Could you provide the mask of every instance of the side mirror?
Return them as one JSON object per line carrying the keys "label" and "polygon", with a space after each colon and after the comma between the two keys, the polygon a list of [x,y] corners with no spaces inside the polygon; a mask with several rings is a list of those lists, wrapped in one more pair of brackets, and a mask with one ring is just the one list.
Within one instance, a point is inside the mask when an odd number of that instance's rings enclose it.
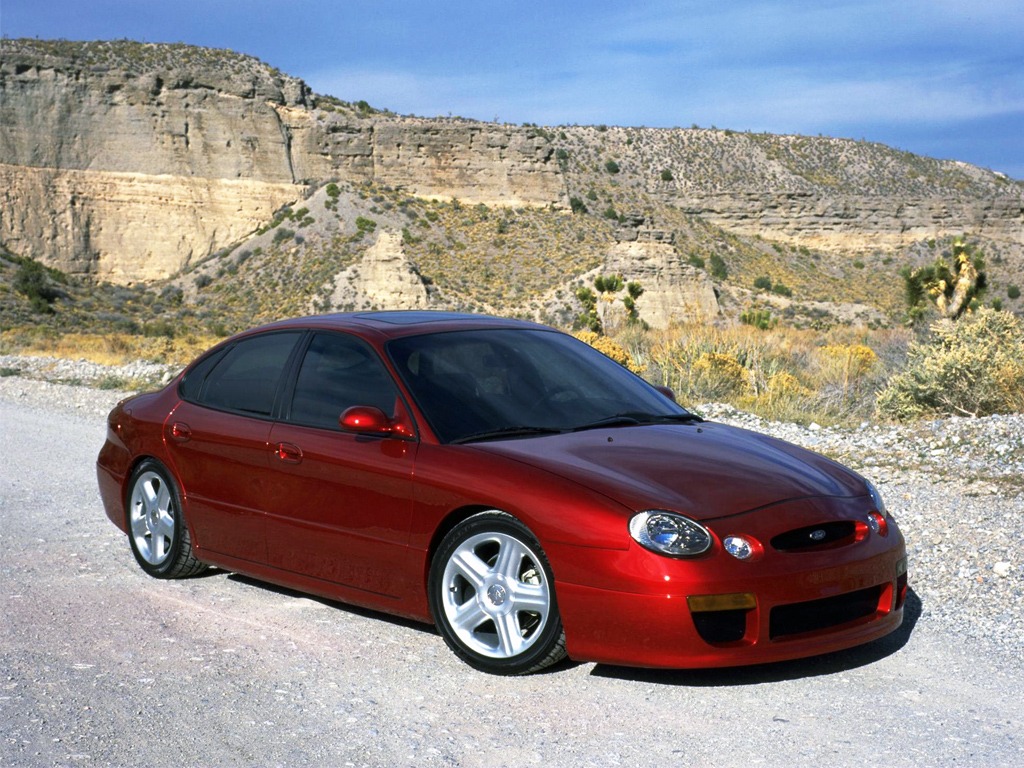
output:
{"label": "side mirror", "polygon": [[394,426],[390,418],[378,408],[371,406],[352,406],[345,410],[339,418],[339,423],[342,430],[359,434],[382,435],[390,435],[394,430]]}
{"label": "side mirror", "polygon": [[671,401],[676,402],[676,397],[674,392],[671,388],[664,386],[655,386],[655,389],[666,397]]}
{"label": "side mirror", "polygon": [[391,436],[404,439],[415,438],[415,432],[410,420],[399,400],[399,412],[395,419],[390,418],[379,408],[372,406],[352,406],[345,410],[339,418],[339,425],[343,431],[357,434],[370,435]]}

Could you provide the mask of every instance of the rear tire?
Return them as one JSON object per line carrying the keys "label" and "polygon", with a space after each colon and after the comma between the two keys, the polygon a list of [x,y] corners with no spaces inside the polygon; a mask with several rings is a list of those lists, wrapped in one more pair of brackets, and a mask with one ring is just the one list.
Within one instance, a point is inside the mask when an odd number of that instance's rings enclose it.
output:
{"label": "rear tire", "polygon": [[557,606],[552,570],[536,538],[520,521],[508,514],[494,510],[475,515],[456,526],[443,540],[432,561],[428,584],[428,597],[437,628],[447,644],[461,658],[475,668],[492,674],[517,675],[534,672],[556,663],[566,656],[565,637]]}
{"label": "rear tire", "polygon": [[183,514],[180,493],[169,472],[161,463],[153,459],[147,459],[140,463],[131,476],[126,499],[126,517],[129,540],[133,554],[144,571],[155,578],[171,579],[188,577],[204,571],[208,567],[193,555],[189,532]]}

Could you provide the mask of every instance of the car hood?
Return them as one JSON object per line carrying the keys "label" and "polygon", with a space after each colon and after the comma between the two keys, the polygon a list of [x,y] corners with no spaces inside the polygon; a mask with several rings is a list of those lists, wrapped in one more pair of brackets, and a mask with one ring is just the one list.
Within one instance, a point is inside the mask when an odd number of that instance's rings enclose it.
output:
{"label": "car hood", "polygon": [[854,497],[868,494],[861,476],[824,457],[780,440],[723,424],[703,423],[675,425],[650,425],[599,429],[527,439],[476,443],[474,448],[540,468],[592,489],[634,510],[658,508],[678,511],[700,520],[724,517],[789,500],[814,497]]}

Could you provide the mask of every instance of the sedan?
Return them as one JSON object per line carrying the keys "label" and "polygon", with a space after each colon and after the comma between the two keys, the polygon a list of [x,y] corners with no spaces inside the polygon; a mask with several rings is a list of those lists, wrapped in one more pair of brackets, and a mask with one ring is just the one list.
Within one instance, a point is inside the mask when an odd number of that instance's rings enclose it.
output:
{"label": "sedan", "polygon": [[882,637],[900,626],[908,587],[904,539],[871,482],[827,458],[767,436],[704,420],[676,403],[670,391],[651,385],[583,342],[554,329],[528,322],[444,312],[398,311],[328,315],[283,321],[238,334],[201,355],[164,389],[125,400],[111,411],[96,470],[106,516],[125,533],[137,563],[153,578],[186,578],[213,566],[323,597],[432,623],[455,654],[480,671],[520,675],[571,659],[641,667],[694,668],[743,665],[803,657],[843,649]]}

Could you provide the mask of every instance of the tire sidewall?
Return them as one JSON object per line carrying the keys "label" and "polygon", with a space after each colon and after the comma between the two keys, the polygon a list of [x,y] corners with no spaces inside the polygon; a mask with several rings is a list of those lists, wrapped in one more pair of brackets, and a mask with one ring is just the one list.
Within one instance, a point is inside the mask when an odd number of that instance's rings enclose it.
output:
{"label": "tire sidewall", "polygon": [[[494,510],[475,514],[460,523],[445,536],[432,559],[428,580],[428,601],[437,628],[442,637],[455,654],[474,668],[491,674],[512,675],[522,674],[536,669],[550,653],[561,637],[563,630],[555,592],[553,571],[545,553],[536,538],[528,528],[516,518],[504,512]],[[444,573],[452,554],[466,539],[482,533],[500,533],[516,539],[532,552],[541,570],[548,590],[550,609],[541,634],[528,650],[512,658],[495,658],[483,655],[463,644],[449,624],[442,596],[445,588]]]}

